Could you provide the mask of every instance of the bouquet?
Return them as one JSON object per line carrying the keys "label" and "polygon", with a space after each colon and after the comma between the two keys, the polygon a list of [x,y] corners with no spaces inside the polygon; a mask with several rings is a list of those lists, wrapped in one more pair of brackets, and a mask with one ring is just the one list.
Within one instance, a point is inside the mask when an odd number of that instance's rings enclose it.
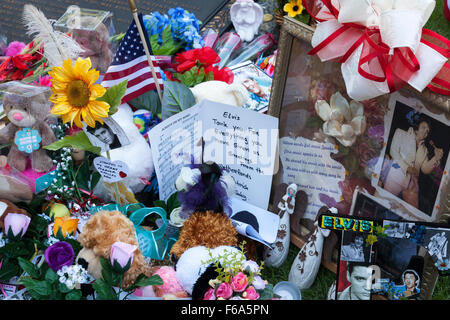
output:
{"label": "bouquet", "polygon": [[172,81],[177,81],[182,83],[188,87],[193,87],[198,84],[203,82],[212,80],[223,81],[229,84],[233,83],[234,75],[232,71],[227,67],[219,69],[218,65],[213,65],[220,62],[220,58],[216,52],[209,47],[203,47],[205,48],[194,49],[183,52],[179,54],[175,57],[174,72],[173,74],[167,71],[165,73],[168,78]]}
{"label": "bouquet", "polygon": [[273,285],[269,283],[261,278],[261,272],[263,268],[263,262],[260,266],[254,260],[246,260],[244,255],[233,252],[226,252],[222,255],[214,258],[210,252],[211,259],[205,263],[213,263],[216,268],[215,271],[219,274],[216,278],[209,281],[209,287],[204,296],[204,300],[268,300],[274,298],[273,289]]}
{"label": "bouquet", "polygon": [[154,54],[157,55],[172,55],[182,49],[189,50],[195,48],[201,48],[203,45],[203,40],[199,33],[199,26],[200,22],[196,19],[195,15],[182,8],[179,7],[173,8],[168,11],[169,16],[165,14],[161,14],[157,11],[143,17],[145,27],[149,36],[150,43]]}

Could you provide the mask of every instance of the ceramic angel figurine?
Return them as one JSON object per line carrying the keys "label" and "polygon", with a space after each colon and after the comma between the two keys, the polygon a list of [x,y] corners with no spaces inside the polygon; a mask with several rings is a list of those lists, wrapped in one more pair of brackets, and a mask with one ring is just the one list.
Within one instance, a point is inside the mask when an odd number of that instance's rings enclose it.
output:
{"label": "ceramic angel figurine", "polygon": [[270,266],[277,267],[281,265],[285,260],[288,254],[289,249],[290,237],[290,215],[294,212],[295,206],[295,200],[298,188],[296,184],[294,183],[288,186],[286,190],[286,194],[282,198],[278,204],[279,213],[278,214],[280,217],[280,221],[278,229],[277,237],[275,241],[271,246],[271,248],[265,248],[264,255],[264,260],[266,264]]}
{"label": "ceramic angel figurine", "polygon": [[300,250],[291,267],[289,275],[289,281],[295,283],[300,290],[307,289],[313,284],[319,269],[321,263],[324,241],[330,234],[331,230],[323,229],[318,226],[318,220],[314,224],[315,228],[313,232],[309,237],[307,241]]}
{"label": "ceramic angel figurine", "polygon": [[253,40],[254,36],[258,33],[259,28],[263,21],[263,10],[261,6],[252,0],[236,0],[236,2],[231,6],[230,11],[231,20],[236,31],[239,35],[243,41],[249,42]]}

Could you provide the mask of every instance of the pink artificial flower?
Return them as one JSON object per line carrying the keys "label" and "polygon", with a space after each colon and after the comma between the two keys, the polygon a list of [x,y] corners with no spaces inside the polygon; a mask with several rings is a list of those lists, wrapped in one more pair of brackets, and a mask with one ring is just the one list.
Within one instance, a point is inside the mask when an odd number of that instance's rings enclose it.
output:
{"label": "pink artificial flower", "polygon": [[22,42],[16,41],[14,41],[10,43],[6,51],[6,56],[8,56],[12,57],[17,55],[25,48],[26,44]]}
{"label": "pink artificial flower", "polygon": [[14,237],[23,237],[27,230],[31,220],[30,217],[27,216],[23,214],[22,214],[11,213],[7,214],[4,220],[4,228],[7,235],[10,229]]}
{"label": "pink artificial flower", "polygon": [[243,292],[246,288],[248,284],[248,279],[246,275],[244,273],[240,272],[238,274],[234,276],[231,283],[232,289],[236,292]]}
{"label": "pink artificial flower", "polygon": [[48,75],[46,76],[39,76],[39,80],[38,81],[34,81],[34,84],[37,85],[47,87],[52,87],[52,83],[51,80],[52,78]]}
{"label": "pink artificial flower", "polygon": [[216,291],[216,295],[219,299],[220,297],[226,299],[227,299],[231,297],[233,293],[233,289],[232,286],[228,283],[221,283],[217,289]]}
{"label": "pink artificial flower", "polygon": [[211,288],[205,293],[204,298],[204,300],[216,300],[216,298],[214,294],[214,290],[215,289]]}
{"label": "pink artificial flower", "polygon": [[245,291],[242,296],[246,299],[251,300],[258,300],[260,296],[259,295],[255,288],[253,286],[249,286]]}
{"label": "pink artificial flower", "polygon": [[134,251],[138,248],[137,246],[122,242],[117,241],[113,244],[111,248],[110,260],[112,265],[116,271],[125,273],[131,266],[133,261]]}

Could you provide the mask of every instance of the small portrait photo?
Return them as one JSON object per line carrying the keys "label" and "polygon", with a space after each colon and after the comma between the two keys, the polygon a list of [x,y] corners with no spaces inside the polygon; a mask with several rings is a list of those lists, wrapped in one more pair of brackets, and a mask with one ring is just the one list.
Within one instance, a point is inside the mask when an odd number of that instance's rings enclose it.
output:
{"label": "small portrait photo", "polygon": [[97,122],[94,128],[86,125],[84,126],[83,130],[86,134],[93,145],[101,148],[103,152],[116,149],[129,144],[129,140],[122,128],[111,118],[107,118],[103,120],[104,124]]}
{"label": "small portrait photo", "polygon": [[263,113],[267,111],[269,103],[272,83],[272,78],[250,61],[248,61],[232,67],[231,68],[235,78],[234,82],[242,84],[248,92],[250,98],[244,107]]}
{"label": "small portrait photo", "polygon": [[379,167],[377,187],[381,188],[388,193],[401,200],[400,203],[413,208],[410,211],[426,220],[434,219],[439,207],[437,203],[444,174],[447,170],[450,146],[449,131],[449,121],[444,117],[435,115],[428,111],[418,99],[408,99],[399,95],[392,95],[390,102],[390,111],[386,116],[390,118],[390,127],[384,139],[386,146],[382,152],[381,159],[382,163]]}
{"label": "small portrait photo", "polygon": [[336,300],[370,300],[371,296],[373,268],[369,263],[345,261],[340,261],[339,266],[337,291],[336,296]]}
{"label": "small portrait photo", "polygon": [[362,218],[380,220],[388,219],[393,220],[401,220],[401,217],[397,214],[388,209],[385,205],[381,203],[381,200],[365,192],[363,192],[355,188],[350,214]]}
{"label": "small portrait photo", "polygon": [[406,238],[406,224],[401,222],[384,220],[383,223],[383,227],[387,227],[386,228],[384,233],[389,237],[396,238]]}
{"label": "small portrait photo", "polygon": [[348,231],[342,232],[342,237],[340,255],[340,261],[366,262],[370,262],[370,258],[371,246],[366,245],[366,239],[368,235],[363,233]]}
{"label": "small portrait photo", "polygon": [[427,228],[425,233],[424,242],[424,246],[428,251],[428,252],[434,261],[438,261],[442,262],[447,259],[449,259],[449,253],[450,247],[448,244],[448,240],[450,236],[450,230],[441,228]]}

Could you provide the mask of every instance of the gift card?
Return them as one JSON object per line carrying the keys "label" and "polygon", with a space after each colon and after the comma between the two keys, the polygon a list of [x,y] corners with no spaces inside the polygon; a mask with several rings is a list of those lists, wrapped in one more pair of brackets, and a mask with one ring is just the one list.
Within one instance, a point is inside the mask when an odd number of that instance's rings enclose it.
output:
{"label": "gift card", "polygon": [[98,157],[94,159],[94,166],[106,182],[111,183],[120,181],[128,176],[129,170],[128,166],[123,162],[118,160],[116,161],[112,161],[106,158],[102,157]]}

